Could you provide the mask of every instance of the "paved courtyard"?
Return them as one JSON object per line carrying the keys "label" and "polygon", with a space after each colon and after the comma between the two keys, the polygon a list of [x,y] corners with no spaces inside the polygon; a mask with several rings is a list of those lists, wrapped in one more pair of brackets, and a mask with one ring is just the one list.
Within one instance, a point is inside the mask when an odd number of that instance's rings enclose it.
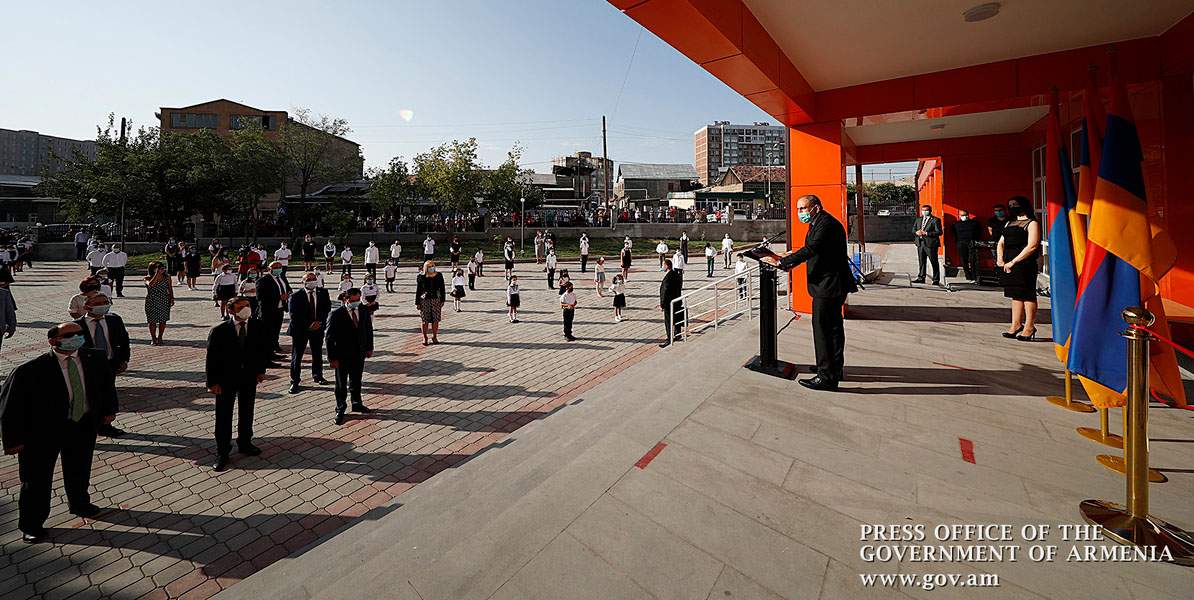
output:
{"label": "paved courtyard", "polygon": [[[448,469],[652,353],[662,336],[657,310],[658,271],[632,270],[625,322],[613,323],[610,297],[597,298],[587,274],[574,278],[579,298],[574,342],[565,342],[555,292],[547,290],[541,269],[519,264],[523,296],[522,324],[507,323],[502,273],[481,278],[459,314],[446,304],[439,345],[423,347],[413,300],[414,269],[401,270],[395,294],[383,294],[377,320],[375,357],[365,366],[364,401],[375,413],[334,426],[332,386],[313,385],[305,368],[302,393],[289,395],[286,368],[273,369],[258,390],[255,433],[261,457],[233,456],[230,471],[214,473],[214,401],[201,382],[207,329],[219,319],[207,287],[194,292],[176,288],[177,302],[161,348],[148,346],[140,280],[133,279],[113,308],[128,324],[134,346],[129,370],[118,381],[122,410],[115,423],[130,433],[126,437],[98,439],[91,499],[106,511],[95,521],[69,515],[59,480],[48,525],[51,543],[24,546],[17,528],[18,467],[15,456],[0,457],[0,596],[7,600],[30,598],[206,598],[358,519],[443,470]],[[87,271],[80,263],[42,263],[19,274],[13,288],[20,326],[13,339],[4,340],[0,371],[6,375],[17,364],[47,350],[45,329],[66,319],[66,303]]]}

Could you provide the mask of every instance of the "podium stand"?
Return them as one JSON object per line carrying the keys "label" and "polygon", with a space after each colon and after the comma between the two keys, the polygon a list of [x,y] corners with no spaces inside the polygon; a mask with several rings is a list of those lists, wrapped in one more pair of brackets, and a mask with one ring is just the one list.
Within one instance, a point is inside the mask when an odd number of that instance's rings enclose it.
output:
{"label": "podium stand", "polygon": [[777,359],[777,279],[780,269],[760,260],[765,257],[777,255],[764,248],[756,248],[742,253],[743,255],[759,262],[759,327],[759,354],[745,365],[747,369],[774,376],[793,379],[797,376],[797,366]]}

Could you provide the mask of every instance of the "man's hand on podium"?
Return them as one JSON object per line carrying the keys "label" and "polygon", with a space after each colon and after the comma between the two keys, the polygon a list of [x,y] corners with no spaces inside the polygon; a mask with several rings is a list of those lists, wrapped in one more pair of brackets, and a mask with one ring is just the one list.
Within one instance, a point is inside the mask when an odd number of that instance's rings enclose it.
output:
{"label": "man's hand on podium", "polygon": [[774,266],[778,266],[778,259],[768,256],[766,257],[761,257],[760,261],[768,264]]}

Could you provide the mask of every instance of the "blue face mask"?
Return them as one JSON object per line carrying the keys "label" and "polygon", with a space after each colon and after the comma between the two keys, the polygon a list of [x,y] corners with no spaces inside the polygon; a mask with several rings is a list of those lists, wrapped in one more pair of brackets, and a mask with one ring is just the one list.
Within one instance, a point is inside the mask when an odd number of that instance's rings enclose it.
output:
{"label": "blue face mask", "polygon": [[996,217],[1003,217],[1005,213],[1003,210],[997,210],[993,212]]}
{"label": "blue face mask", "polygon": [[100,305],[98,306],[93,306],[88,309],[91,314],[98,315],[104,315],[110,311],[110,305]]}
{"label": "blue face mask", "polygon": [[799,212],[798,217],[801,222],[806,224],[810,222],[812,218],[811,212]]}
{"label": "blue face mask", "polygon": [[436,268],[435,267],[431,267],[427,269],[427,272],[430,276],[430,274],[434,274],[436,272]]}
{"label": "blue face mask", "polygon": [[351,302],[347,302],[346,306],[351,309],[356,309],[360,306],[361,302],[359,301],[349,301]]}
{"label": "blue face mask", "polygon": [[76,351],[84,345],[85,341],[81,334],[59,339],[59,349],[66,351]]}

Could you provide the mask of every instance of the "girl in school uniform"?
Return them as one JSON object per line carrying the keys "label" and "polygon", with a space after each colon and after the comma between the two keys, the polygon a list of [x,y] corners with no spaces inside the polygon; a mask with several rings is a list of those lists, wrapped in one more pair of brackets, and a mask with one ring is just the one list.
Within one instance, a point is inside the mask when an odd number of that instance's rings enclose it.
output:
{"label": "girl in school uniform", "polygon": [[482,248],[481,250],[479,247],[474,256],[474,259],[476,263],[476,271],[477,277],[483,277],[484,255]]}
{"label": "girl in school uniform", "polygon": [[333,269],[333,262],[337,249],[332,239],[328,239],[327,243],[323,248],[323,252],[325,259],[325,270],[330,273]]}
{"label": "girl in school uniform", "polygon": [[545,270],[547,274],[547,286],[550,290],[554,288],[554,280],[557,264],[557,259],[553,250],[549,249],[547,251],[546,266]]}
{"label": "girl in school uniform", "polygon": [[470,258],[467,268],[468,274],[468,290],[475,290],[475,281],[479,266],[475,258]]}
{"label": "girl in school uniform", "polygon": [[461,299],[465,297],[465,279],[463,269],[456,269],[453,275],[451,283],[454,288],[450,294],[454,300],[454,312],[461,312]]}
{"label": "girl in school uniform", "polygon": [[313,271],[316,277],[317,285],[320,288],[325,288],[325,281],[323,272],[320,267],[316,266]]}
{"label": "girl in school uniform", "polygon": [[614,312],[614,318],[615,322],[619,322],[623,320],[622,311],[626,304],[625,295],[625,286],[624,281],[621,275],[615,275],[611,285],[607,288],[614,296],[613,304]]}
{"label": "girl in school uniform", "polygon": [[509,313],[508,317],[510,323],[518,323],[518,309],[520,305],[520,293],[517,278],[517,276],[512,276],[507,289],[507,305],[509,308]]}
{"label": "girl in school uniform", "polygon": [[632,250],[629,240],[624,245],[624,246],[621,252],[621,271],[623,282],[628,281],[628,273],[632,263]]}
{"label": "girl in school uniform", "polygon": [[602,292],[606,279],[606,275],[604,265],[604,257],[599,257],[596,263],[595,270],[595,287],[597,292],[600,297],[604,297]]}
{"label": "girl in school uniform", "polygon": [[230,265],[225,264],[218,275],[214,279],[212,290],[213,299],[220,309],[221,317],[226,316],[227,312],[227,304],[236,294],[238,279],[237,274],[233,273]]}
{"label": "girl in school uniform", "polygon": [[375,275],[366,275],[365,282],[361,288],[362,300],[362,306],[367,309],[372,313],[377,311],[379,306],[377,299],[379,295],[379,289],[376,284]]}
{"label": "girl in school uniform", "polygon": [[567,269],[561,269],[558,284],[562,293],[565,285],[570,283],[570,277]]}
{"label": "girl in school uniform", "polygon": [[384,269],[384,274],[386,286],[386,292],[394,293],[393,284],[396,278],[396,268],[395,259],[392,258],[388,260]]}
{"label": "girl in school uniform", "polygon": [[238,295],[248,297],[251,309],[254,314],[257,314],[258,300],[256,296],[256,292],[257,282],[260,276],[259,270],[254,270],[249,272],[247,278],[240,282],[237,291]]}
{"label": "girl in school uniform", "polygon": [[352,276],[347,273],[342,274],[338,289],[339,293],[339,299],[343,300],[345,292],[353,287],[353,283],[351,277]]}

